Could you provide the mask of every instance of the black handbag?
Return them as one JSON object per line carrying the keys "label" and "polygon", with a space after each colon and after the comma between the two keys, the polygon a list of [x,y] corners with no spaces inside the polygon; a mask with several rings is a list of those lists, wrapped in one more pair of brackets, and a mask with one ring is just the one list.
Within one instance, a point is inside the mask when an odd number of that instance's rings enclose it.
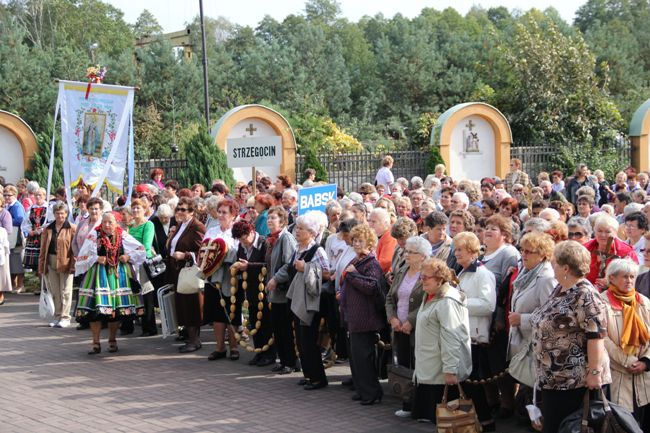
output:
{"label": "black handbag", "polygon": [[153,257],[144,261],[144,268],[146,273],[150,280],[152,280],[166,272],[166,265],[165,261],[161,255],[159,253]]}
{"label": "black handbag", "polygon": [[410,368],[405,366],[399,365],[397,361],[397,356],[395,352],[393,352],[393,364],[387,367],[387,372],[389,388],[393,394],[403,402],[407,402],[411,400],[413,396],[414,387],[413,378],[414,372],[412,364],[412,359],[409,355],[409,360]]}
{"label": "black handbag", "polygon": [[621,406],[608,402],[601,388],[600,393],[602,401],[596,400],[590,400],[590,393],[588,389],[585,393],[583,409],[579,409],[564,419],[560,426],[558,433],[644,433],[641,429],[631,413],[626,409]]}

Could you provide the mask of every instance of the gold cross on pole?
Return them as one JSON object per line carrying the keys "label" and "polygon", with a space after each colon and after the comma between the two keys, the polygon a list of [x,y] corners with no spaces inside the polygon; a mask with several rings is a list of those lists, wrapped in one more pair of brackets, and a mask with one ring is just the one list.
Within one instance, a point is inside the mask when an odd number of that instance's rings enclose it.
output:
{"label": "gold cross on pole", "polygon": [[252,123],[250,123],[248,128],[244,129],[249,132],[249,133],[251,137],[256,130],[257,132],[257,128],[254,127]]}

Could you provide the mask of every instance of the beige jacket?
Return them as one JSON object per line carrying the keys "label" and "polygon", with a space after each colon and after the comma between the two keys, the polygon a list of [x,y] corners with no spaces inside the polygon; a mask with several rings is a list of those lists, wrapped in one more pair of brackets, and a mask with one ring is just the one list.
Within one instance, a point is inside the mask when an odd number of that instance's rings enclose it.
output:
{"label": "beige jacket", "polygon": [[[650,403],[650,372],[634,375],[628,373],[625,367],[630,365],[641,358],[650,358],[650,343],[644,346],[631,355],[626,355],[619,345],[623,324],[623,310],[613,309],[606,291],[601,294],[607,307],[608,321],[608,335],[605,339],[605,347],[609,355],[612,381],[610,385],[611,401],[633,411],[633,386],[636,395],[637,406],[641,407]],[[650,299],[640,294],[642,302],[638,307],[638,311],[646,326],[650,327]]]}

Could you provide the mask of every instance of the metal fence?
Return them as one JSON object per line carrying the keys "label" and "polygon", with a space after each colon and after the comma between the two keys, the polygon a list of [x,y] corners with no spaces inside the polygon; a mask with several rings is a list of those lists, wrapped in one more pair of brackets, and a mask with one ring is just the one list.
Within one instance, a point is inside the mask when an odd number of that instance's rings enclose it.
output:
{"label": "metal fence", "polygon": [[159,159],[137,160],[135,162],[135,183],[139,183],[144,182],[150,178],[150,171],[154,168],[162,168],[165,174],[163,179],[179,179],[181,171],[187,168],[187,160],[183,159],[178,159],[171,158],[167,159]]}
{"label": "metal fence", "polygon": [[[365,152],[343,154],[323,153],[316,155],[328,174],[328,181],[336,184],[347,191],[356,191],[360,184],[366,182],[374,183],[376,173],[382,166],[381,162],[384,155]],[[390,153],[395,162],[392,172],[395,178],[404,177],[410,180],[414,176],[426,177],[427,172],[426,165],[430,153],[426,151],[396,151]],[[296,158],[296,174],[301,179],[305,169],[304,165],[305,157],[299,154]]]}

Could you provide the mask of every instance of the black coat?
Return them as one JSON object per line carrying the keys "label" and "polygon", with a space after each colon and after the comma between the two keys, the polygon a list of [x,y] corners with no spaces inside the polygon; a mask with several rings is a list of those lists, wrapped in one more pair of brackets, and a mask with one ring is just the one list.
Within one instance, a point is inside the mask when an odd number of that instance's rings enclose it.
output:
{"label": "black coat", "polygon": [[[167,243],[168,236],[165,232],[162,224],[157,216],[152,216],[150,220],[154,225],[155,230],[153,244],[153,248],[157,254],[160,254],[163,258],[167,258],[168,254]],[[176,225],[176,222],[173,216],[170,221],[170,228]]]}

